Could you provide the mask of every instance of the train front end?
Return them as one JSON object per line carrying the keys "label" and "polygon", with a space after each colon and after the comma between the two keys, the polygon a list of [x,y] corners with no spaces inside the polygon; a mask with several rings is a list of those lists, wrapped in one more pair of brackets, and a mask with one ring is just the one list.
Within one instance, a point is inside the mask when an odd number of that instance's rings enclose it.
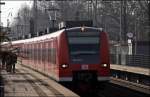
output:
{"label": "train front end", "polygon": [[61,34],[60,45],[60,49],[59,54],[60,58],[59,59],[60,69],[59,73],[60,79],[58,80],[63,81],[70,81],[77,82],[90,83],[94,83],[98,81],[103,82],[104,82],[109,80],[110,72],[109,54],[109,50],[107,33],[104,32],[99,29],[91,27],[76,27],[78,28],[74,28],[66,29],[62,35]]}

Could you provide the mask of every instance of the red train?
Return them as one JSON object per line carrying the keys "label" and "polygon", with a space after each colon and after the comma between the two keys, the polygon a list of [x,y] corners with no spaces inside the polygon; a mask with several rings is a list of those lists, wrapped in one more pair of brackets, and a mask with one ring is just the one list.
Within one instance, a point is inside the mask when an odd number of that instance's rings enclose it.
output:
{"label": "red train", "polygon": [[60,82],[81,81],[85,80],[86,81],[94,80],[98,81],[102,81],[104,82],[109,80],[110,72],[109,53],[109,49],[107,33],[102,31],[102,30],[97,28],[91,27],[72,27],[74,28],[63,29],[56,32],[38,37],[36,37],[29,39],[14,41],[11,43],[15,46],[19,47],[21,53],[24,58],[22,58],[22,62],[27,65],[43,73]]}

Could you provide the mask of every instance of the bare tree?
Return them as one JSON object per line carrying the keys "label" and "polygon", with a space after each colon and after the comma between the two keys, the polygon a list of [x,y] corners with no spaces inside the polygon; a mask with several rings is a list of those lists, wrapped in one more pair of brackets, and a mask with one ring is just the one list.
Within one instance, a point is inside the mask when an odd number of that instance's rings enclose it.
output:
{"label": "bare tree", "polygon": [[[104,30],[108,32],[111,40],[118,40],[121,38],[126,37],[126,33],[130,33],[129,32],[133,33],[136,38],[136,39],[141,40],[143,39],[148,40],[149,38],[149,29],[145,28],[148,26],[147,20],[148,22],[148,0],[136,1],[135,0],[127,1],[126,2],[122,7],[122,5],[121,1],[114,1],[94,0],[71,0],[53,1],[49,1],[41,0],[43,1],[38,1],[37,6],[37,25],[37,31],[44,31],[47,27],[51,27],[53,24],[52,17],[55,17],[56,27],[58,22],[62,21],[71,20],[93,20],[94,24],[98,27],[100,27],[104,28]],[[30,28],[26,26],[30,24],[31,17],[34,18],[32,12],[33,14],[33,8],[31,9],[30,10],[28,6],[24,5],[24,6],[19,12],[20,20],[16,21],[16,25],[18,23],[22,23],[24,28],[23,33],[27,33],[30,31],[26,30]],[[122,23],[122,17],[126,18],[124,23]],[[54,11],[53,9],[58,9],[55,16]],[[125,29],[123,29],[127,31],[123,31],[122,27],[125,25]],[[122,13],[121,7],[124,11],[124,13]],[[52,11],[48,10],[49,9],[51,9],[51,10]]]}

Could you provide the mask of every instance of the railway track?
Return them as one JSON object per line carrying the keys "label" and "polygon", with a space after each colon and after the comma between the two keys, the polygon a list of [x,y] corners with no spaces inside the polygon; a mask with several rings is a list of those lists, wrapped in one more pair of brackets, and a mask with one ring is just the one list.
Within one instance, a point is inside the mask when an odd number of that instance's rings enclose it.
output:
{"label": "railway track", "polygon": [[101,87],[99,84],[99,88],[98,88],[94,91],[92,93],[82,94],[78,94],[82,97],[149,97],[149,94],[146,94],[141,92],[135,91],[135,90],[124,87],[117,84],[115,84],[111,82],[110,82],[106,84],[105,83],[105,87],[103,87],[104,85]]}
{"label": "railway track", "polygon": [[128,88],[115,84],[114,84],[110,82],[111,83],[106,84],[105,88],[103,90],[99,90],[97,93],[97,97],[149,97],[149,94],[142,93]]}
{"label": "railway track", "polygon": [[132,82],[126,80],[114,78],[112,77],[110,82],[114,84],[119,85],[123,87],[125,87],[133,90],[147,94],[150,94],[150,86],[149,85],[145,85]]}

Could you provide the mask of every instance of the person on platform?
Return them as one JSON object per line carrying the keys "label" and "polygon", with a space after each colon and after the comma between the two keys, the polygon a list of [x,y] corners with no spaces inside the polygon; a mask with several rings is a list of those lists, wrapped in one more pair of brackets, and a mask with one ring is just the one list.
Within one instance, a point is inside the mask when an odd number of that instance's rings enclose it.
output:
{"label": "person on platform", "polygon": [[11,57],[10,52],[6,55],[6,59],[8,59],[4,61],[6,61],[6,70],[7,72],[11,72],[12,69],[11,66],[12,68],[11,63],[11,59],[12,61]]}
{"label": "person on platform", "polygon": [[17,62],[17,55],[15,53],[11,53],[12,60],[11,64],[13,72],[14,74],[15,72],[15,66]]}
{"label": "person on platform", "polygon": [[15,73],[15,65],[17,62],[17,55],[15,53],[11,52],[9,52],[6,57],[6,68],[7,72],[11,72]]}
{"label": "person on platform", "polygon": [[6,65],[7,56],[9,52],[5,51],[2,51],[1,53],[1,57],[2,69],[5,69]]}

